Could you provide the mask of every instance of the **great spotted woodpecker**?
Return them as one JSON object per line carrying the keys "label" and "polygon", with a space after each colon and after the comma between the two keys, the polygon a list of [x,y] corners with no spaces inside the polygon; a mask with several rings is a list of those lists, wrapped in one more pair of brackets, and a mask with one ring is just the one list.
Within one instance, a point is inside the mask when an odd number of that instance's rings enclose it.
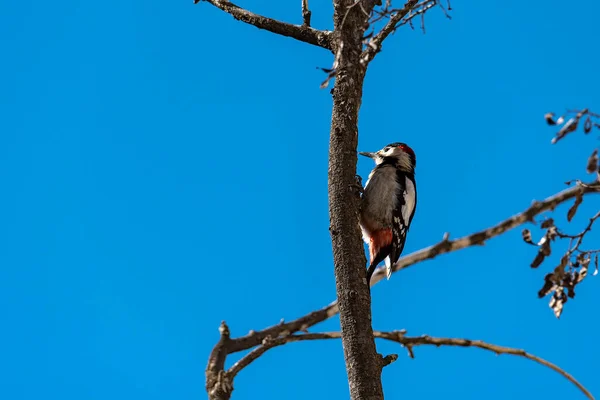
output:
{"label": "great spotted woodpecker", "polygon": [[403,250],[407,233],[416,210],[417,196],[415,177],[416,157],[414,151],[404,143],[397,142],[388,145],[376,152],[360,152],[359,154],[373,159],[376,165],[369,175],[362,195],[359,220],[364,240],[369,245],[370,263],[367,273],[367,282],[369,282],[374,270],[381,261],[385,261],[387,278],[391,276],[393,264],[397,262]]}

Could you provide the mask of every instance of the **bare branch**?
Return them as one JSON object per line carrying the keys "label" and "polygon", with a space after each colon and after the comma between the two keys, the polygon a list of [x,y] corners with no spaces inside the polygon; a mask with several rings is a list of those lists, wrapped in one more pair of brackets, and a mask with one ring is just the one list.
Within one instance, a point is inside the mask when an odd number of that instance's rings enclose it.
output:
{"label": "bare branch", "polygon": [[336,300],[321,309],[310,313],[293,321],[286,323],[283,321],[278,324],[260,331],[251,331],[248,335],[238,338],[232,339],[228,347],[232,353],[246,350],[259,345],[268,337],[276,338],[280,336],[286,336],[301,331],[305,331],[310,327],[318,323],[326,320],[337,314],[339,311]]}
{"label": "bare branch", "polygon": [[577,129],[579,121],[584,115],[588,113],[588,109],[584,109],[578,113],[573,117],[567,121],[561,129],[557,132],[556,137],[552,139],[551,143],[554,144],[563,138],[568,134],[575,131]]}
{"label": "bare branch", "polygon": [[382,357],[382,368],[394,362],[398,359],[398,355],[396,354],[391,354],[384,357]]}
{"label": "bare branch", "polygon": [[[415,337],[411,337],[405,336],[405,331],[395,331],[389,332],[373,331],[374,338],[389,340],[400,344],[407,348],[411,358],[414,358],[413,346],[423,345],[470,347],[475,347],[493,352],[498,355],[503,354],[518,356],[534,361],[557,372],[572,383],[584,393],[589,399],[593,400],[594,398],[592,394],[570,374],[556,365],[544,359],[520,349],[496,345],[478,340],[474,340],[459,338],[449,338],[433,337],[426,335]],[[249,353],[227,371],[227,375],[231,380],[245,367],[254,361],[268,350],[277,346],[293,342],[312,340],[322,340],[337,339],[341,338],[340,332],[326,332],[322,333],[312,333],[292,335],[273,340],[267,339],[263,345]],[[382,358],[382,367],[396,360],[397,355],[390,355]]]}
{"label": "bare branch", "polygon": [[583,130],[585,134],[589,134],[593,128],[600,129],[600,114],[595,113],[586,108],[581,110],[567,110],[566,113],[555,120],[555,114],[552,112],[546,113],[544,117],[547,123],[552,126],[557,125],[562,125],[562,126],[551,141],[552,145],[556,143],[572,132],[576,131],[580,123],[584,116],[586,117],[583,121]]}
{"label": "bare branch", "polygon": [[[420,8],[416,9],[407,16],[401,21],[397,24],[396,28],[397,28],[410,22],[411,20],[420,15],[421,17],[421,22],[423,33],[425,33],[424,20],[424,16],[427,11],[437,5],[441,6],[441,4],[438,0],[431,0],[429,1],[425,1],[420,4],[422,4]],[[451,19],[451,18],[442,7],[443,10],[447,18]]]}
{"label": "bare branch", "polygon": [[308,0],[300,0],[302,1],[301,5],[302,9],[303,25],[310,27],[311,16],[312,14],[309,8],[308,4]]}
{"label": "bare branch", "polygon": [[[575,180],[572,180],[565,182],[565,184],[570,185],[574,183],[579,186],[587,188],[590,188],[590,185],[592,185],[596,183],[595,181],[593,184],[587,184],[578,179],[573,179]],[[600,180],[596,181],[599,182],[600,182]]]}
{"label": "bare branch", "polygon": [[574,235],[570,235],[557,231],[557,236],[564,238],[577,239],[577,241],[573,247],[569,249],[568,254],[572,253],[575,251],[580,251],[579,248],[586,234],[592,229],[593,225],[600,217],[600,212],[597,212],[594,216],[590,218],[587,226],[578,234]]}
{"label": "bare branch", "polygon": [[223,320],[219,328],[220,337],[219,341],[215,346],[211,352],[205,373],[206,375],[206,389],[211,400],[225,400],[229,399],[232,390],[231,381],[227,379],[224,369],[225,361],[227,356],[230,352],[228,346],[230,342],[230,332],[228,327]]}
{"label": "bare branch", "polygon": [[[527,222],[533,221],[535,216],[543,212],[552,210],[557,206],[562,203],[578,196],[590,193],[600,193],[600,182],[592,182],[592,183],[580,185],[567,189],[542,201],[536,201],[526,210],[496,225],[486,229],[458,239],[452,240],[443,240],[434,245],[401,258],[393,267],[394,272],[407,268],[419,262],[437,257],[438,255],[458,250],[476,245],[482,245],[488,240],[494,237],[498,236]],[[378,268],[374,273],[371,281],[373,285],[383,278],[383,272],[384,268]]]}
{"label": "bare branch", "polygon": [[[283,22],[253,13],[232,3],[227,0],[194,0],[195,5],[201,1],[205,1],[231,15],[236,19],[259,28],[284,36],[291,37],[297,40],[317,46],[332,50],[331,35],[331,31],[323,31],[312,28],[306,22],[307,20],[303,11],[304,25],[295,25]],[[310,14],[307,21],[310,23]]]}
{"label": "bare branch", "polygon": [[561,368],[554,364],[537,356],[520,349],[506,347],[488,343],[478,340],[473,340],[457,338],[438,338],[425,335],[418,337],[406,337],[396,332],[389,333],[385,332],[375,332],[375,336],[403,344],[408,349],[410,354],[414,357],[411,348],[418,345],[452,346],[467,347],[475,347],[496,353],[497,355],[504,354],[519,356],[536,362],[551,369],[560,374],[572,383],[584,393],[588,399],[594,400],[593,395],[580,383],[570,374]]}
{"label": "bare branch", "polygon": [[254,361],[270,349],[287,343],[308,340],[331,339],[337,339],[341,338],[340,332],[328,332],[324,333],[308,333],[295,335],[291,335],[274,339],[269,337],[264,340],[262,345],[253,350],[243,357],[230,368],[227,373],[232,379],[244,368]]}
{"label": "bare branch", "polygon": [[447,18],[452,19],[448,12],[451,8],[448,2],[448,10],[443,5],[440,0],[408,0],[402,9],[390,9],[389,7],[391,2],[386,2],[386,4],[382,9],[374,11],[375,17],[371,19],[370,23],[373,24],[385,18],[389,18],[387,23],[379,32],[366,42],[366,48],[362,53],[361,58],[361,62],[365,67],[373,60],[377,53],[381,51],[383,41],[399,27],[408,23],[411,24],[412,19],[421,15],[421,23],[423,32],[425,33],[424,16],[427,11],[436,6],[439,7]]}
{"label": "bare branch", "polygon": [[361,56],[361,62],[366,66],[371,61],[380,50],[383,42],[396,28],[396,26],[412,9],[418,6],[418,0],[409,0],[402,9],[397,10],[390,18],[386,25],[382,28],[380,32],[371,39],[367,47],[363,52]]}

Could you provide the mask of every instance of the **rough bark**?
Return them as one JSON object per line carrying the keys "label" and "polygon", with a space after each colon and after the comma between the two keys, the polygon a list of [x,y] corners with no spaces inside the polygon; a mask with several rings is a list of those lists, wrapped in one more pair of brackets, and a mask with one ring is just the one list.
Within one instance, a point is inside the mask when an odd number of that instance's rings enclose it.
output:
{"label": "rough bark", "polygon": [[220,340],[213,349],[210,355],[208,364],[206,368],[206,389],[209,400],[229,400],[233,389],[232,383],[225,371],[225,363],[226,357],[230,350],[228,348],[231,342],[229,329],[223,320],[219,328]]}
{"label": "rough bark", "polygon": [[337,59],[336,80],[333,92],[333,107],[330,137],[328,186],[329,198],[330,229],[332,240],[336,286],[340,315],[342,341],[349,383],[351,399],[372,400],[383,399],[383,391],[381,381],[382,358],[376,351],[371,322],[371,303],[370,290],[366,280],[366,262],[358,224],[359,197],[352,188],[355,182],[357,155],[358,129],[357,125],[365,71],[360,62],[364,29],[366,22],[365,7],[367,14],[374,4],[363,0],[361,7],[351,7],[354,1],[348,0],[334,1],[335,50]]}
{"label": "rough bark", "polygon": [[[330,42],[331,32],[314,29],[310,27],[310,11],[303,13],[304,25],[294,25],[253,13],[227,0],[204,0],[207,2],[227,13],[231,15],[236,19],[246,23],[279,35],[290,37],[300,41],[331,50],[331,44]],[[194,0],[195,4],[203,0]]]}

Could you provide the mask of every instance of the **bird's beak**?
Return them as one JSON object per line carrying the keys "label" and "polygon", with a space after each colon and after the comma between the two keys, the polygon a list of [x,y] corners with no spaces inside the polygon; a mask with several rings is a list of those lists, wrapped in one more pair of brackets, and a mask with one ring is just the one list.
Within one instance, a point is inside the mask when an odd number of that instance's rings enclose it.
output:
{"label": "bird's beak", "polygon": [[375,158],[377,154],[374,152],[359,152],[360,155],[368,157],[373,159],[374,158]]}

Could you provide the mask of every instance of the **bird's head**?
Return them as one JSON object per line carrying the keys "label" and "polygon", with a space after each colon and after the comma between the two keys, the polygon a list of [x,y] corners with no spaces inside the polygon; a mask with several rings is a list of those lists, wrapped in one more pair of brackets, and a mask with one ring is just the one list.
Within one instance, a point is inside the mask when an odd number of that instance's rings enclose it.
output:
{"label": "bird's head", "polygon": [[413,173],[416,166],[416,157],[414,151],[406,143],[396,142],[388,145],[376,152],[359,152],[359,154],[373,159],[377,165],[378,165],[384,162],[393,164],[397,167],[407,172]]}

